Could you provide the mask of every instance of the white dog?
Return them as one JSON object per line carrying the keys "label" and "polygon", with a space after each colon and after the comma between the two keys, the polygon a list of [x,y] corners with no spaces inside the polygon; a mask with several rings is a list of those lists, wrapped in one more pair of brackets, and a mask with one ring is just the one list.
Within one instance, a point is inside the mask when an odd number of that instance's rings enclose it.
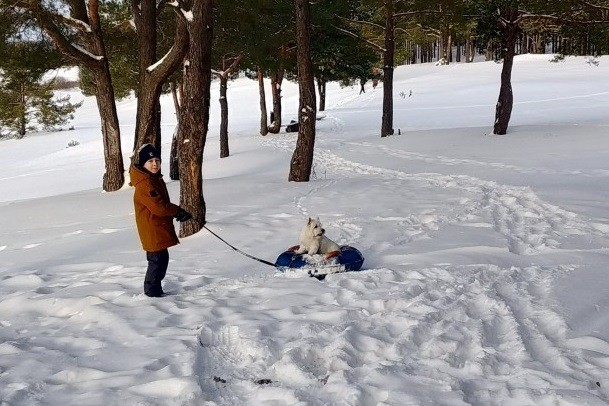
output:
{"label": "white dog", "polygon": [[329,258],[338,255],[340,252],[340,247],[334,242],[324,235],[325,231],[318,218],[316,219],[308,218],[307,222],[303,227],[300,234],[300,244],[296,250],[297,255],[306,253],[310,255],[318,254],[322,254]]}

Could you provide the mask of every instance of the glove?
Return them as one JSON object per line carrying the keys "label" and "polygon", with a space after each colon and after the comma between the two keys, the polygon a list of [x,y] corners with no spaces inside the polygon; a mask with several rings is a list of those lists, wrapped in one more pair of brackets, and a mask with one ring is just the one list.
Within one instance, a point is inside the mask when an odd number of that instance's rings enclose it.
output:
{"label": "glove", "polygon": [[181,207],[178,212],[175,216],[175,219],[179,222],[183,222],[192,219],[192,215],[183,209]]}

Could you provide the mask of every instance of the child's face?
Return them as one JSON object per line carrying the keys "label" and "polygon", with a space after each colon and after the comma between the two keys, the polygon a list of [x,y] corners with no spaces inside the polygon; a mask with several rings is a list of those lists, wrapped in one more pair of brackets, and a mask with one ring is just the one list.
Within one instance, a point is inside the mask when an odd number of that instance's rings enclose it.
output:
{"label": "child's face", "polygon": [[160,171],[161,167],[161,160],[157,158],[151,158],[144,164],[144,168],[150,172],[154,174],[155,174]]}

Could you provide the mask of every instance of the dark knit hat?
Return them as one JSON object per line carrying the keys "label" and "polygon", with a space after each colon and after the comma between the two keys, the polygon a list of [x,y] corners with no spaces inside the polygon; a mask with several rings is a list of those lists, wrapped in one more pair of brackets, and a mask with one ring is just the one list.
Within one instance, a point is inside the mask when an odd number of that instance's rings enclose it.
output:
{"label": "dark knit hat", "polygon": [[140,147],[138,154],[138,165],[143,166],[149,159],[156,158],[161,159],[160,155],[157,149],[153,145],[149,144],[145,144]]}

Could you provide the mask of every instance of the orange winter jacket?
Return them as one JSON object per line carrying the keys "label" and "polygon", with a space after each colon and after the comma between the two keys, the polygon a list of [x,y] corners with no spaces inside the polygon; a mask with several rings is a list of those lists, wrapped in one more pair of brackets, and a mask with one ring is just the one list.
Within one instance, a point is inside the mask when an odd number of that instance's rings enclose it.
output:
{"label": "orange winter jacket", "polygon": [[166,185],[160,173],[155,175],[135,166],[131,166],[130,171],[130,179],[131,183],[135,188],[134,196],[135,218],[139,236],[144,250],[148,252],[153,252],[162,250],[175,245],[179,243],[173,224],[173,218],[178,212],[179,206],[171,203]]}

